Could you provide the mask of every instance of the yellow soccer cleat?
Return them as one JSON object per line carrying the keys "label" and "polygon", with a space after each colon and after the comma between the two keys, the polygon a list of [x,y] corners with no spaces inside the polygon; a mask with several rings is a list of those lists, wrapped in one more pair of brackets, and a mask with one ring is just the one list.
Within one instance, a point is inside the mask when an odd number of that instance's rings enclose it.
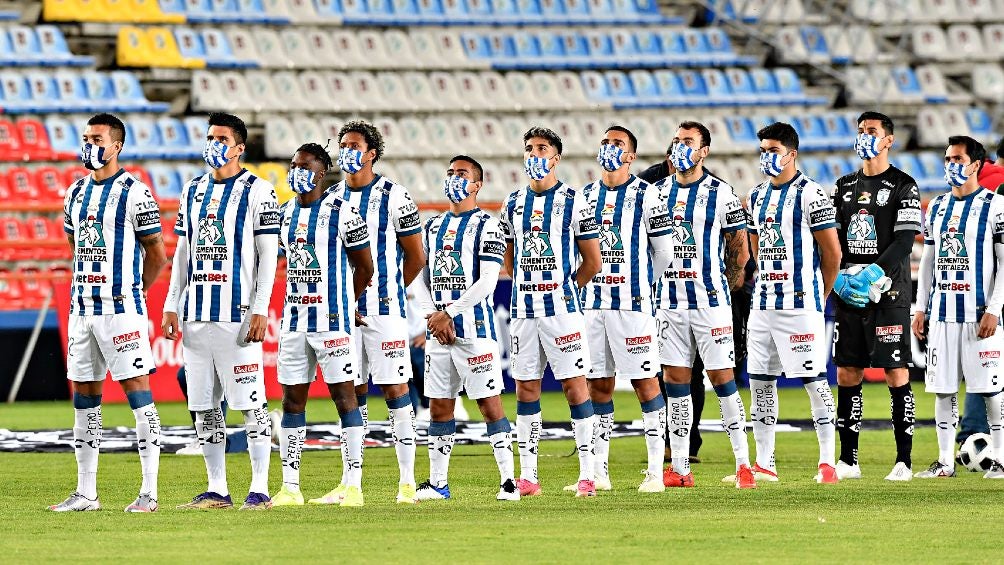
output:
{"label": "yellow soccer cleat", "polygon": [[308,504],[325,504],[329,505],[334,504],[340,504],[344,498],[345,492],[347,487],[343,484],[337,485],[337,487],[321,497],[308,500]]}
{"label": "yellow soccer cleat", "polygon": [[284,485],[281,489],[272,499],[272,507],[285,506],[300,506],[304,505],[304,498],[302,492],[298,491],[295,492],[289,489]]}
{"label": "yellow soccer cleat", "polygon": [[399,486],[399,490],[395,501],[399,504],[417,504],[417,494],[415,485],[408,483],[401,483]]}
{"label": "yellow soccer cleat", "polygon": [[360,488],[353,486],[345,487],[344,495],[340,504],[341,507],[362,507],[364,504],[364,498]]}

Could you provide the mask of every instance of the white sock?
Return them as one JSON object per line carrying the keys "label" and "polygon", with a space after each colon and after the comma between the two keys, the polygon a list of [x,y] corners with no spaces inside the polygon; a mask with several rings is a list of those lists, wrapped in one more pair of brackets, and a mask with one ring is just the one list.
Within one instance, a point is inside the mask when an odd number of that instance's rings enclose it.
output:
{"label": "white sock", "polygon": [[303,447],[306,432],[305,419],[305,413],[298,414],[284,413],[282,419],[282,424],[279,431],[280,455],[282,466],[282,475],[283,487],[294,493],[300,491],[300,470]]}
{"label": "white sock", "polygon": [[271,424],[267,408],[255,408],[255,409],[243,411],[251,465],[252,475],[249,492],[259,493],[269,495],[268,478],[271,449]]}
{"label": "white sock", "polygon": [[368,404],[359,404],[358,409],[359,407],[360,414],[362,418],[364,435],[368,434]]}
{"label": "white sock", "polygon": [[1001,462],[1004,455],[1004,394],[999,393],[992,396],[984,397],[987,411],[987,415],[991,439],[991,445],[994,461]]}
{"label": "white sock", "polygon": [[936,432],[939,450],[939,461],[943,464],[954,469],[954,451],[956,432],[958,421],[958,413],[957,394],[936,394],[935,403],[935,410]]}
{"label": "white sock", "polygon": [[442,487],[448,484],[448,475],[450,456],[454,444],[456,424],[454,420],[444,422],[430,422],[428,441],[428,448],[430,463],[430,481],[434,487]]}
{"label": "white sock", "polygon": [[538,483],[538,446],[540,439],[542,417],[539,410],[534,414],[517,414],[516,422],[520,467],[520,478],[533,483]]}
{"label": "white sock", "polygon": [[676,397],[670,396],[667,403],[667,413],[670,447],[672,451],[672,461],[673,471],[682,476],[690,474],[689,454],[690,440],[690,432],[693,422],[692,398],[689,392],[689,384],[679,386],[686,387],[688,394]]}
{"label": "white sock", "polygon": [[97,498],[96,483],[99,450],[102,436],[102,415],[101,406],[99,405],[93,408],[75,409],[75,423],[73,431],[75,454],[78,472],[78,481],[76,491],[87,498],[92,500]]}
{"label": "white sock", "polygon": [[416,433],[414,425],[414,415],[410,402],[406,406],[399,408],[393,408],[389,410],[389,417],[393,432],[393,438],[399,466],[400,484],[414,484],[414,466],[416,450]]}
{"label": "white sock", "polygon": [[665,444],[665,433],[667,418],[667,406],[663,405],[656,410],[642,413],[643,426],[645,433],[647,453],[647,473],[655,475],[661,475]]}
{"label": "white sock", "polygon": [[742,465],[749,465],[749,453],[745,421],[746,419],[745,408],[741,397],[737,391],[732,391],[729,395],[718,397],[721,411],[723,426],[729,438],[734,455],[737,469]]}
{"label": "white sock", "polygon": [[593,459],[593,423],[594,415],[589,417],[572,420],[573,433],[575,440],[580,465],[579,480],[594,480],[595,474]]}
{"label": "white sock", "polygon": [[775,440],[775,430],[778,414],[778,399],[776,387],[776,381],[755,379],[750,377],[751,398],[751,416],[756,447],[756,463],[762,468],[776,473],[774,452]]}
{"label": "white sock", "polygon": [[835,403],[829,383],[823,380],[805,382],[804,386],[809,396],[811,411],[819,446],[819,464],[826,464],[831,466],[835,465],[835,420],[836,416]]}
{"label": "white sock", "polygon": [[346,428],[342,427],[342,443],[343,463],[345,470],[343,483],[347,486],[353,486],[361,489],[361,480],[363,457],[363,446],[365,431],[364,426],[351,426]]}
{"label": "white sock", "polygon": [[498,421],[488,423],[489,440],[493,448],[493,452],[500,474],[501,483],[514,479],[514,459],[512,447],[512,440],[511,427],[509,421],[505,418]]}
{"label": "white sock", "polygon": [[196,430],[203,452],[207,470],[208,482],[207,490],[225,496],[230,495],[227,484],[225,451],[226,445],[226,429],[221,408],[217,408],[209,410],[196,412]]}
{"label": "white sock", "polygon": [[152,499],[157,500],[158,494],[158,484],[159,458],[161,450],[161,423],[156,406],[152,403],[133,410],[136,422],[137,441],[142,473],[142,484],[139,492],[149,494]]}
{"label": "white sock", "polygon": [[596,478],[605,478],[609,477],[609,449],[614,420],[614,413],[594,414],[594,465]]}

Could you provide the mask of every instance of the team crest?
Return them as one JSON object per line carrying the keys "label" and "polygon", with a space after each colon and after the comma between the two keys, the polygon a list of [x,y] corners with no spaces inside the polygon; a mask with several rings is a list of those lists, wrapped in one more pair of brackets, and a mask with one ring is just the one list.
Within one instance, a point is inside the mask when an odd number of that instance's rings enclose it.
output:
{"label": "team crest", "polygon": [[889,200],[891,194],[891,190],[887,188],[881,188],[876,195],[876,202],[878,206],[883,206],[887,204]]}
{"label": "team crest", "polygon": [[459,276],[463,275],[463,270],[459,251],[454,250],[451,245],[445,245],[444,248],[437,251],[433,271],[433,276]]}
{"label": "team crest", "polygon": [[612,220],[608,219],[604,219],[600,226],[599,233],[600,245],[602,250],[623,250],[623,243],[620,234],[619,227],[613,225]]}
{"label": "team crest", "polygon": [[320,269],[320,265],[313,244],[307,241],[307,225],[299,223],[294,233],[294,241],[289,244],[289,253],[287,257],[289,269]]}
{"label": "team crest", "polygon": [[225,246],[226,244],[223,228],[222,218],[217,217],[219,209],[219,200],[214,198],[210,202],[207,207],[207,217],[199,219],[199,229],[197,243],[199,245]]}
{"label": "team crest", "polygon": [[83,223],[79,228],[77,237],[78,247],[105,247],[105,240],[103,236],[103,227],[101,223],[97,221],[97,217],[98,207],[94,205],[88,207],[86,218]]}
{"label": "team crest", "polygon": [[522,255],[525,257],[553,257],[554,254],[549,239],[549,234],[543,231],[540,226],[534,225],[528,233],[524,236],[523,249]]}

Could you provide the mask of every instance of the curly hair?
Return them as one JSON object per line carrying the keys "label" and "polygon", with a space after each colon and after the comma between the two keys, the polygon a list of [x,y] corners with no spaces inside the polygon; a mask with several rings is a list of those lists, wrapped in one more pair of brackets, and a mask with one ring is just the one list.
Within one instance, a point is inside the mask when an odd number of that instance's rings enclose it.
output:
{"label": "curly hair", "polygon": [[332,169],[333,163],[331,157],[325,148],[316,143],[309,142],[302,145],[297,149],[297,152],[303,151],[312,155],[324,164],[326,170]]}
{"label": "curly hair", "polygon": [[373,160],[374,163],[380,159],[384,151],[384,143],[381,132],[373,125],[367,122],[360,120],[348,122],[342,126],[338,133],[339,143],[347,133],[358,133],[363,136],[367,146],[367,150],[375,150],[376,154]]}

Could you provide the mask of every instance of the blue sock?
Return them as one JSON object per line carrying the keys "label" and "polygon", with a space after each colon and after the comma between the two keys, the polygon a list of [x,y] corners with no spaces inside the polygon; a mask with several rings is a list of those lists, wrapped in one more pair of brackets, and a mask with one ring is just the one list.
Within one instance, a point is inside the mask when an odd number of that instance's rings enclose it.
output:
{"label": "blue sock", "polygon": [[142,390],[138,391],[125,392],[131,409],[134,410],[144,407],[153,403],[152,391],[148,390]]}
{"label": "blue sock", "polygon": [[517,401],[517,415],[533,415],[541,412],[540,400],[528,402]]}
{"label": "blue sock", "polygon": [[284,412],[281,421],[281,426],[284,428],[291,428],[304,427],[306,424],[305,412],[301,413],[296,413]]}
{"label": "blue sock", "polygon": [[74,392],[73,397],[73,407],[78,410],[95,408],[101,405],[102,395],[97,395],[93,396],[80,394],[81,393]]}

